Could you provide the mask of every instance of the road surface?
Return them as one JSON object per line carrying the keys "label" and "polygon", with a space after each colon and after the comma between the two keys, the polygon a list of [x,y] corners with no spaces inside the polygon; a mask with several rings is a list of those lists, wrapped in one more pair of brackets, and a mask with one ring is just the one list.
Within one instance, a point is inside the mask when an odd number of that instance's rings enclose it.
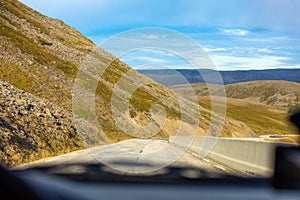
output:
{"label": "road surface", "polygon": [[[196,155],[184,149],[169,143],[168,140],[162,139],[132,139],[113,144],[99,146],[77,151],[54,157],[43,159],[30,163],[22,165],[16,168],[25,168],[37,166],[49,166],[65,164],[74,164],[78,163],[95,164],[100,163],[105,165],[112,169],[117,173],[128,173],[143,174],[160,173],[163,167],[169,166],[176,167],[191,167],[200,169],[209,173],[217,173],[244,176],[246,174],[242,174],[225,166],[223,166],[213,161],[206,158],[202,159]],[[80,167],[72,169],[76,174],[76,170],[80,171]]]}

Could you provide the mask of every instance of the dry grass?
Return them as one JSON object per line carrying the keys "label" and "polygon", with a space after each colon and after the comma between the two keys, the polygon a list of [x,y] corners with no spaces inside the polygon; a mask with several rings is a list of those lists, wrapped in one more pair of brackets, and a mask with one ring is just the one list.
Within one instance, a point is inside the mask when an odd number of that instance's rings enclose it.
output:
{"label": "dry grass", "polygon": [[[289,122],[287,113],[262,104],[255,103],[250,101],[227,98],[227,109],[226,114],[227,118],[236,120],[241,122],[245,124],[255,132],[258,136],[263,135],[285,135],[296,134],[297,132],[296,128]],[[210,110],[210,97],[203,97],[199,99],[200,105]]]}
{"label": "dry grass", "polygon": [[[249,82],[244,82],[225,85],[226,96],[230,98],[243,99],[272,106],[278,109],[289,112],[300,106],[300,83],[291,82],[287,81],[251,81]],[[193,93],[188,88],[192,88],[197,96],[209,96],[210,94],[207,85],[203,83],[196,83],[198,84],[184,85],[177,85],[170,87],[176,92],[181,93],[188,96]],[[210,84],[208,85],[213,87],[214,85]]]}

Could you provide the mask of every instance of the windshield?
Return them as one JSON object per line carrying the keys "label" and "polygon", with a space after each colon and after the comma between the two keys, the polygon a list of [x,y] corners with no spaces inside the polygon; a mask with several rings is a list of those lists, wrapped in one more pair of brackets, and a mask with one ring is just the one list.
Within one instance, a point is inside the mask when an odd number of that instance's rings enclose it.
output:
{"label": "windshield", "polygon": [[52,168],[47,173],[62,173],[73,174],[94,172],[92,166],[101,166],[102,173],[106,173],[148,176],[166,173],[166,168],[194,169],[183,173],[187,177],[214,177],[235,176],[244,178],[255,177],[270,177],[274,174],[275,150],[278,146],[294,147],[299,141],[298,131],[289,118],[300,107],[300,61],[298,55],[300,51],[298,1],[240,1],[236,0],[212,1],[100,1],[88,0],[64,1],[2,0],[0,4],[0,137],[0,163],[8,169]]}

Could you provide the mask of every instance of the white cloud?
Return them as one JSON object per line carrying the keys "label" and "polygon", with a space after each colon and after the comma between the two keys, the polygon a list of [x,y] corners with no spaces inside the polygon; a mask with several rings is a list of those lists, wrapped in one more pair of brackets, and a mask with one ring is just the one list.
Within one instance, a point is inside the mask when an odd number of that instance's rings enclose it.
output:
{"label": "white cloud", "polygon": [[258,52],[267,53],[271,53],[272,51],[272,50],[265,48],[261,48],[257,50]]}
{"label": "white cloud", "polygon": [[254,38],[245,38],[242,40],[253,42],[269,42],[280,41],[284,40],[284,41],[292,39],[290,38],[285,36],[281,36],[279,37],[270,37]]}
{"label": "white cloud", "polygon": [[207,52],[223,52],[228,50],[229,49],[223,48],[204,48],[206,47],[202,48]]}
{"label": "white cloud", "polygon": [[248,30],[236,29],[221,29],[221,34],[228,35],[243,36],[245,36],[249,34],[249,31]]}
{"label": "white cloud", "polygon": [[290,60],[292,59],[288,57],[274,56],[268,56],[246,57],[239,57],[223,55],[212,55],[211,58],[214,63],[219,70],[237,70],[262,69],[284,68],[295,67],[300,67],[300,65],[288,66],[284,61]]}

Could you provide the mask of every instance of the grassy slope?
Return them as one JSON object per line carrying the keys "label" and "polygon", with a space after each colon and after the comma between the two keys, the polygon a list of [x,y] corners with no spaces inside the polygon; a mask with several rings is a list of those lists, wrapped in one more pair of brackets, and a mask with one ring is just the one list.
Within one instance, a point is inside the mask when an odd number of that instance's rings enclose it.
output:
{"label": "grassy slope", "polygon": [[242,99],[247,99],[268,105],[284,110],[289,111],[293,110],[296,107],[300,105],[300,85],[299,83],[284,81],[253,81],[249,82],[233,84],[226,85],[226,92],[228,97]]}
{"label": "grassy slope", "polygon": [[[249,101],[227,98],[227,110],[226,112],[227,118],[236,120],[240,121],[244,123],[255,132],[258,136],[263,135],[275,135],[296,134],[297,132],[293,125],[289,121],[286,112],[276,109],[272,107],[257,103]],[[200,105],[208,109],[210,108],[210,97],[200,97],[199,100]]]}
{"label": "grassy slope", "polygon": [[[225,85],[226,95],[227,97],[239,99],[244,99],[272,106],[278,109],[290,112],[292,110],[300,106],[300,85],[299,83],[284,81],[253,81],[249,82],[245,82]],[[197,84],[190,84],[195,91],[198,96],[206,96],[210,94],[207,88],[206,84],[201,83]],[[185,85],[178,85],[170,87],[175,91],[186,95],[190,95],[189,94],[186,89],[188,87]]]}
{"label": "grassy slope", "polygon": [[[226,85],[225,87],[227,98],[227,117],[230,119],[234,119],[244,123],[258,135],[270,135],[277,134],[281,135],[288,134],[296,134],[297,132],[293,125],[289,122],[287,110],[299,105],[300,87],[299,83],[284,81],[251,81],[253,82],[248,82]],[[206,84],[200,84],[191,84],[192,87],[197,95],[201,97],[199,99],[200,105],[209,109],[210,105],[209,91]],[[175,91],[187,95],[191,94],[187,89],[187,85],[178,85],[170,87]],[[229,132],[224,131],[223,136],[230,136]]]}

